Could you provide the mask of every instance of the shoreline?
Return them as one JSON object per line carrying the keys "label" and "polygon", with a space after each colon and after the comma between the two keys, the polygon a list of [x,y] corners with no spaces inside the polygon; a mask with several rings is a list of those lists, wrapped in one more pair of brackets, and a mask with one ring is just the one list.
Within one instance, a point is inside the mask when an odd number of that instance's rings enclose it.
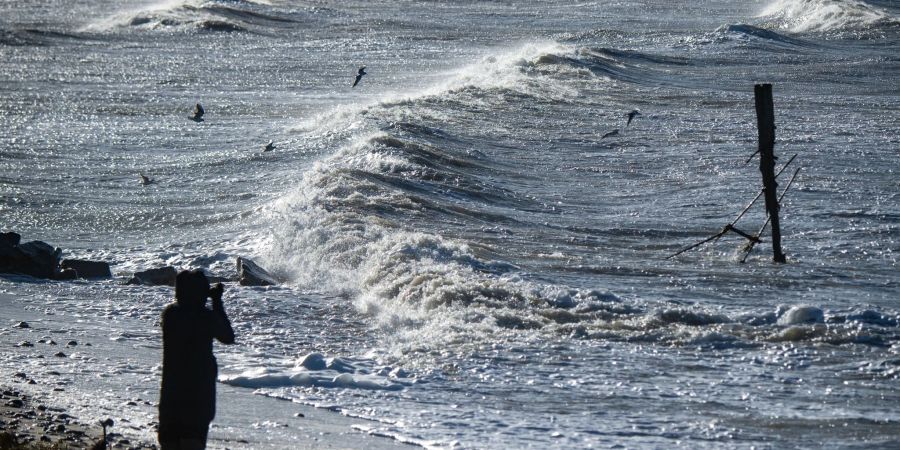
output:
{"label": "shoreline", "polygon": [[[11,422],[15,433],[31,443],[88,448],[102,436],[100,421],[111,417],[116,424],[108,431],[112,448],[133,449],[156,449],[155,428],[157,417],[156,403],[158,396],[160,347],[142,342],[110,337],[102,319],[55,312],[40,306],[46,299],[25,293],[18,295],[17,282],[0,283],[0,345],[4,350],[0,358],[0,394],[7,390],[11,395],[0,398],[0,420],[4,431]],[[354,418],[329,410],[255,394],[250,390],[218,383],[216,417],[211,424],[207,448],[214,449],[342,449],[346,448],[409,449],[418,447],[365,431],[370,421]],[[152,332],[153,325],[137,320],[122,319],[137,335]],[[21,407],[4,406],[15,399],[21,401]],[[46,433],[45,429],[57,430],[60,424],[62,432]]]}
{"label": "shoreline", "polygon": [[[51,404],[52,400],[40,395],[29,395],[14,387],[5,384],[0,386],[0,426],[3,430],[0,434],[0,446],[12,445],[12,448],[28,448],[45,446],[61,448],[90,448],[102,440],[103,433],[100,424],[90,425],[68,414],[66,409]],[[109,447],[133,450],[156,449],[156,445],[146,442],[135,442],[116,432],[113,427],[107,431],[107,443]],[[29,384],[35,381],[23,373],[21,377],[17,377],[16,381]]]}

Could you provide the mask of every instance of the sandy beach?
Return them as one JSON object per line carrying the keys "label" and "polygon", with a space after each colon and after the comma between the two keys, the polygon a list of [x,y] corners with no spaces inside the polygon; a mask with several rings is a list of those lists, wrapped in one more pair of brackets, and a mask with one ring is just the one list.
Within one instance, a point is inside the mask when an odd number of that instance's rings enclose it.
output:
{"label": "sandy beach", "polygon": [[[36,311],[32,302],[16,297],[14,284],[3,282],[4,293],[0,293],[0,345],[4,350],[1,357],[7,361],[18,360],[19,364],[3,364],[0,376],[0,418],[3,430],[15,434],[20,443],[57,443],[85,449],[101,436],[100,421],[111,417],[116,423],[109,431],[109,441],[113,448],[132,449],[156,448],[155,430],[158,377],[158,350],[150,348],[135,349],[127,342],[118,342],[92,331],[91,321],[45,311]],[[211,426],[208,449],[241,449],[274,448],[318,449],[370,448],[374,449],[413,448],[393,440],[367,434],[367,421],[349,418],[338,413],[292,402],[252,394],[251,390],[219,385],[217,416]],[[101,360],[129,365],[140,375],[107,376],[89,369],[90,362]],[[266,429],[265,438],[251,442],[242,437],[249,428]],[[146,323],[148,329],[133,332],[152,332],[153,323]],[[109,408],[110,400],[120,408]]]}

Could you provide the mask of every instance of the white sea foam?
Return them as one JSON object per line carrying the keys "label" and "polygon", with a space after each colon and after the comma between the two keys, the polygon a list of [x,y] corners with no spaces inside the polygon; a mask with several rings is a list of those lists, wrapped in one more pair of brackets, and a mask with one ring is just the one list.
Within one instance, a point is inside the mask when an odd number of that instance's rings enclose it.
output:
{"label": "white sea foam", "polygon": [[884,24],[899,24],[898,19],[888,12],[858,0],[776,0],[761,13],[761,17],[771,20],[780,28],[794,32],[818,32],[863,29]]}
{"label": "white sea foam", "polygon": [[105,32],[128,27],[150,30],[157,29],[167,29],[187,31],[196,29],[216,31],[238,31],[244,29],[240,23],[222,14],[222,10],[231,12],[240,17],[242,11],[236,8],[258,4],[268,4],[270,3],[245,0],[234,2],[224,2],[205,0],[169,0],[145,4],[137,8],[120,11],[85,27],[85,31],[92,31]]}
{"label": "white sea foam", "polygon": [[233,386],[257,389],[262,388],[297,387],[342,388],[377,390],[400,390],[413,382],[397,375],[408,375],[396,369],[389,370],[385,369],[373,373],[363,368],[357,368],[350,362],[337,358],[326,358],[317,352],[302,356],[293,369],[280,369],[276,367],[254,368],[245,370],[239,373],[220,375],[219,381]]}
{"label": "white sea foam", "polygon": [[820,308],[813,306],[804,305],[800,306],[794,306],[787,310],[778,320],[778,325],[792,325],[810,323],[820,323],[824,321],[824,312]]}

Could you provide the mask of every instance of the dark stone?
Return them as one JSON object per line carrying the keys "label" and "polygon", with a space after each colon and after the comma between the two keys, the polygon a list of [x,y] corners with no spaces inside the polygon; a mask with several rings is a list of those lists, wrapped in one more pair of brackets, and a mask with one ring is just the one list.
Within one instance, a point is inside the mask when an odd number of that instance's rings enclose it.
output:
{"label": "dark stone", "polygon": [[40,241],[32,241],[13,247],[0,246],[0,272],[24,274],[39,278],[51,278],[57,273],[59,258],[61,250]]}
{"label": "dark stone", "polygon": [[12,232],[4,232],[0,234],[0,247],[15,247],[19,245],[21,237],[18,233]]}
{"label": "dark stone", "polygon": [[24,402],[20,399],[13,399],[9,401],[5,404],[9,407],[18,408],[20,408],[24,406]]}
{"label": "dark stone", "polygon": [[20,328],[25,329],[30,328],[30,326],[27,322],[23,321],[21,321],[15,325],[15,328]]}
{"label": "dark stone", "polygon": [[59,357],[64,358],[67,356],[65,353],[62,352],[58,352],[54,354],[55,357]]}
{"label": "dark stone", "polygon": [[23,372],[18,372],[13,375],[16,378],[23,378],[21,379],[27,378],[27,374]]}
{"label": "dark stone", "polygon": [[72,269],[76,271],[79,278],[108,278],[112,277],[109,264],[105,262],[73,259],[64,259],[60,265],[63,269]]}
{"label": "dark stone", "polygon": [[133,277],[126,283],[130,285],[163,285],[174,286],[177,273],[176,269],[171,266],[166,266],[161,268],[151,269],[141,272],[135,272]]}
{"label": "dark stone", "polygon": [[53,274],[52,279],[60,281],[69,280],[73,280],[78,278],[78,273],[73,269],[63,269]]}
{"label": "dark stone", "polygon": [[77,346],[78,344],[78,342],[74,340],[71,340],[65,345],[70,346]]}
{"label": "dark stone", "polygon": [[[0,272],[22,274],[40,278],[51,278],[57,271],[60,250],[40,241],[33,241],[21,245],[0,245]],[[2,239],[3,244],[9,244],[16,242],[15,238],[6,237]]]}
{"label": "dark stone", "polygon": [[20,347],[34,347],[34,344],[28,341],[23,341],[17,345]]}
{"label": "dark stone", "polygon": [[275,278],[265,270],[248,258],[237,257],[237,269],[239,276],[239,284],[246,286],[268,286],[278,284]]}

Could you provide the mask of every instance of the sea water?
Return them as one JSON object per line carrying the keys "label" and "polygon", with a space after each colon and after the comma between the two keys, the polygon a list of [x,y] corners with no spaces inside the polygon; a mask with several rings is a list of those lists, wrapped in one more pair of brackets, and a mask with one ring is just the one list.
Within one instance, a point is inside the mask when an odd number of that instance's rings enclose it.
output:
{"label": "sea water", "polygon": [[[371,421],[357,430],[431,447],[866,448],[900,446],[900,307],[900,176],[900,88],[900,5],[876,0],[469,2],[179,0],[174,1],[25,1],[0,3],[0,226],[63,247],[67,256],[109,261],[118,281],[37,283],[16,276],[0,279],[0,288],[29,308],[61,316],[109,338],[121,357],[68,363],[73,384],[58,401],[112,411],[152,440],[154,390],[158,383],[159,311],[172,297],[171,289],[121,286],[131,272],[169,264],[233,278],[235,256],[251,257],[285,282],[274,288],[227,287],[226,301],[240,344],[218,348],[221,381],[247,392],[331,409]],[[673,259],[666,257],[723,229],[760,190],[753,84],[773,82],[778,166],[798,155],[779,180],[782,186],[801,167],[784,199],[780,217],[787,264],[772,264],[768,233],[743,265],[743,239],[731,234]],[[736,226],[752,234],[766,221],[758,204]],[[33,362],[8,352],[0,365],[7,374]],[[271,431],[261,426],[236,430],[251,442]],[[198,101],[207,110],[202,123],[187,119]],[[144,406],[120,407],[142,388]],[[350,87],[360,66],[369,73]],[[155,181],[141,186],[138,172]],[[629,125],[626,112],[641,111]]]}

